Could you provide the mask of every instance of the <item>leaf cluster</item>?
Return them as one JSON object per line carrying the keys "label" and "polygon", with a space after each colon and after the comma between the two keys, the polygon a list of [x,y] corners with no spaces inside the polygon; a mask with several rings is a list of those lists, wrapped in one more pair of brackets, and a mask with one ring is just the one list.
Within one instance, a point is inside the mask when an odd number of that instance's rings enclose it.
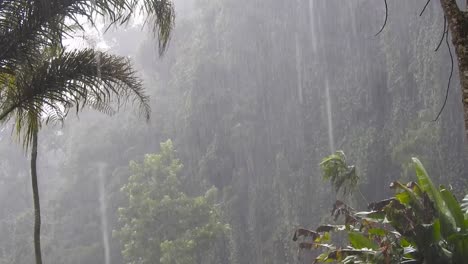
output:
{"label": "leaf cluster", "polygon": [[[390,185],[396,192],[395,196],[385,200],[371,203],[367,206],[369,211],[357,212],[342,201],[335,202],[332,213],[336,220],[343,215],[345,219],[343,225],[327,225],[319,227],[315,230],[297,229],[293,240],[298,241],[300,249],[312,249],[321,248],[325,251],[316,258],[315,262],[325,262],[336,261],[344,263],[464,263],[468,256],[468,215],[466,211],[466,202],[460,204],[449,190],[443,186],[436,188],[419,160],[413,157],[413,163],[418,181],[405,184],[396,181]],[[347,233],[349,244],[341,246],[331,243],[330,233],[339,231]],[[468,200],[466,196],[464,200]]]}
{"label": "leaf cluster", "polygon": [[346,157],[343,151],[336,151],[335,153],[323,159],[320,165],[322,172],[323,178],[331,183],[337,193],[341,191],[345,195],[351,193],[355,188],[358,182],[359,178],[356,172],[355,165],[347,165]]}

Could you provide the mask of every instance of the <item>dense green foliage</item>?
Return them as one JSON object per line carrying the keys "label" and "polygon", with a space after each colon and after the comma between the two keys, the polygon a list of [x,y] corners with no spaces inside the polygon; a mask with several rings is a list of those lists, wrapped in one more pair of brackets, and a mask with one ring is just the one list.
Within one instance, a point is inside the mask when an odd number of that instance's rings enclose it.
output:
{"label": "dense green foliage", "polygon": [[123,255],[127,263],[153,263],[170,264],[209,263],[225,263],[225,256],[228,239],[229,226],[222,223],[218,209],[214,204],[217,190],[213,187],[203,196],[189,197],[181,191],[181,184],[178,178],[182,165],[175,155],[171,140],[161,144],[160,154],[152,154],[146,155],[142,165],[132,161],[130,165],[133,175],[129,177],[129,181],[122,189],[128,199],[128,206],[119,208],[119,217],[122,228],[114,233],[123,243]]}
{"label": "dense green foliage", "polygon": [[[464,263],[468,257],[468,214],[457,201],[452,192],[443,186],[437,189],[419,160],[413,157],[413,165],[415,169],[418,182],[410,182],[405,185],[397,181],[390,185],[396,192],[395,196],[385,200],[369,203],[367,212],[358,212],[341,201],[336,201],[333,207],[332,214],[336,221],[340,215],[344,217],[344,225],[329,225],[319,226],[315,231],[299,228],[294,235],[294,242],[303,237],[299,245],[301,249],[325,248],[325,251],[316,258],[316,262],[325,262],[336,261],[343,263]],[[344,244],[327,244],[334,239],[329,235],[335,232],[346,232],[348,242]],[[325,179],[330,180],[330,169],[323,171]],[[334,186],[340,186],[340,182],[331,181]]]}

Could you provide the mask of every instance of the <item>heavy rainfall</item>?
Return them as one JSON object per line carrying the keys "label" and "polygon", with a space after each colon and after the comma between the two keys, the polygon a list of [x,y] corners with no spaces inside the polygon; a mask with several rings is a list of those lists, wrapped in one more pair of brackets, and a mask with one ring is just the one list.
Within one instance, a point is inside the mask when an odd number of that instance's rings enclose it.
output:
{"label": "heavy rainfall", "polygon": [[468,0],[63,0],[0,0],[0,264],[22,263],[49,264],[204,264],[367,263],[468,263]]}

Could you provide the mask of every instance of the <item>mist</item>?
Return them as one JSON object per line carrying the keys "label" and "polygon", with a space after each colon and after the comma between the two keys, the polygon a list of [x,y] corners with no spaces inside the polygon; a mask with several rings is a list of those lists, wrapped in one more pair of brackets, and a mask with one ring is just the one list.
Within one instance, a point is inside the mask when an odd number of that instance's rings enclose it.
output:
{"label": "mist", "polygon": [[[136,263],[312,263],[319,253],[301,249],[292,238],[296,229],[336,223],[330,213],[335,199],[343,200],[357,210],[366,210],[368,203],[393,196],[396,192],[388,187],[395,181],[408,182],[417,180],[411,157],[418,157],[435,184],[449,186],[459,201],[467,194],[468,160],[460,82],[456,57],[452,72],[449,50],[455,55],[454,46],[445,43],[435,52],[444,30],[444,15],[440,4],[434,1],[419,15],[426,1],[388,0],[388,21],[380,34],[385,18],[385,1],[349,0],[250,1],[246,0],[174,0],[175,22],[167,49],[160,57],[157,36],[137,18],[126,26],[106,27],[104,23],[89,31],[87,37],[73,36],[66,41],[69,48],[93,47],[128,59],[141,80],[151,108],[151,117],[147,121],[130,101],[109,115],[88,107],[77,115],[71,110],[64,123],[44,125],[39,132],[38,173],[42,220],[41,239],[44,263],[103,264]],[[34,263],[33,226],[34,217],[29,168],[29,152],[25,152],[14,131],[14,120],[8,120],[0,128],[0,263]],[[359,178],[355,193],[344,196],[323,178],[322,160],[337,151],[343,151]],[[451,82],[444,108],[449,77]]]}

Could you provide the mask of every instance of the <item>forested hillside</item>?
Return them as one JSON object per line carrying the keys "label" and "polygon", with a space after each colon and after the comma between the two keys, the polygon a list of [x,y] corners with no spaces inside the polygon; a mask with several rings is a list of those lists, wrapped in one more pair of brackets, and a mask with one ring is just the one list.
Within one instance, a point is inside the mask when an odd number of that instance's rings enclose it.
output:
{"label": "forested hillside", "polygon": [[[299,254],[291,236],[298,226],[313,226],[330,220],[329,211],[336,195],[332,187],[322,180],[319,164],[322,158],[337,150],[344,150],[360,177],[361,195],[353,196],[356,204],[387,197],[389,183],[399,179],[407,181],[412,177],[411,158],[417,155],[437,183],[451,184],[458,195],[466,194],[468,171],[462,107],[456,61],[446,105],[439,119],[434,121],[444,101],[451,64],[446,42],[435,52],[445,26],[440,4],[432,3],[421,17],[419,13],[426,1],[389,0],[389,17],[384,31],[375,37],[383,22],[385,13],[383,1],[361,0],[270,0],[177,0],[175,28],[166,53],[159,58],[157,44],[150,33],[137,27],[109,30],[103,36],[112,53],[130,57],[144,81],[152,112],[149,123],[130,109],[110,117],[87,110],[77,118],[71,112],[64,126],[48,126],[40,131],[39,170],[43,217],[42,246],[44,263],[105,263],[107,251],[109,263],[310,263],[307,254]],[[27,158],[11,132],[13,124],[6,124],[0,131],[0,263],[32,263],[34,254],[31,234],[33,218]],[[163,212],[177,211],[178,215],[151,222],[143,212],[153,205]],[[140,239],[151,241],[150,233],[160,237],[156,244],[138,244],[141,251],[127,249],[124,245]],[[132,237],[126,228],[131,226],[141,235]],[[134,198],[138,190],[147,192],[147,196]],[[184,228],[173,227],[176,221],[184,222]],[[165,245],[164,249],[151,251],[161,243]],[[210,252],[194,257],[194,251]],[[163,162],[148,160],[158,156]],[[158,192],[147,190],[152,185]]]}

